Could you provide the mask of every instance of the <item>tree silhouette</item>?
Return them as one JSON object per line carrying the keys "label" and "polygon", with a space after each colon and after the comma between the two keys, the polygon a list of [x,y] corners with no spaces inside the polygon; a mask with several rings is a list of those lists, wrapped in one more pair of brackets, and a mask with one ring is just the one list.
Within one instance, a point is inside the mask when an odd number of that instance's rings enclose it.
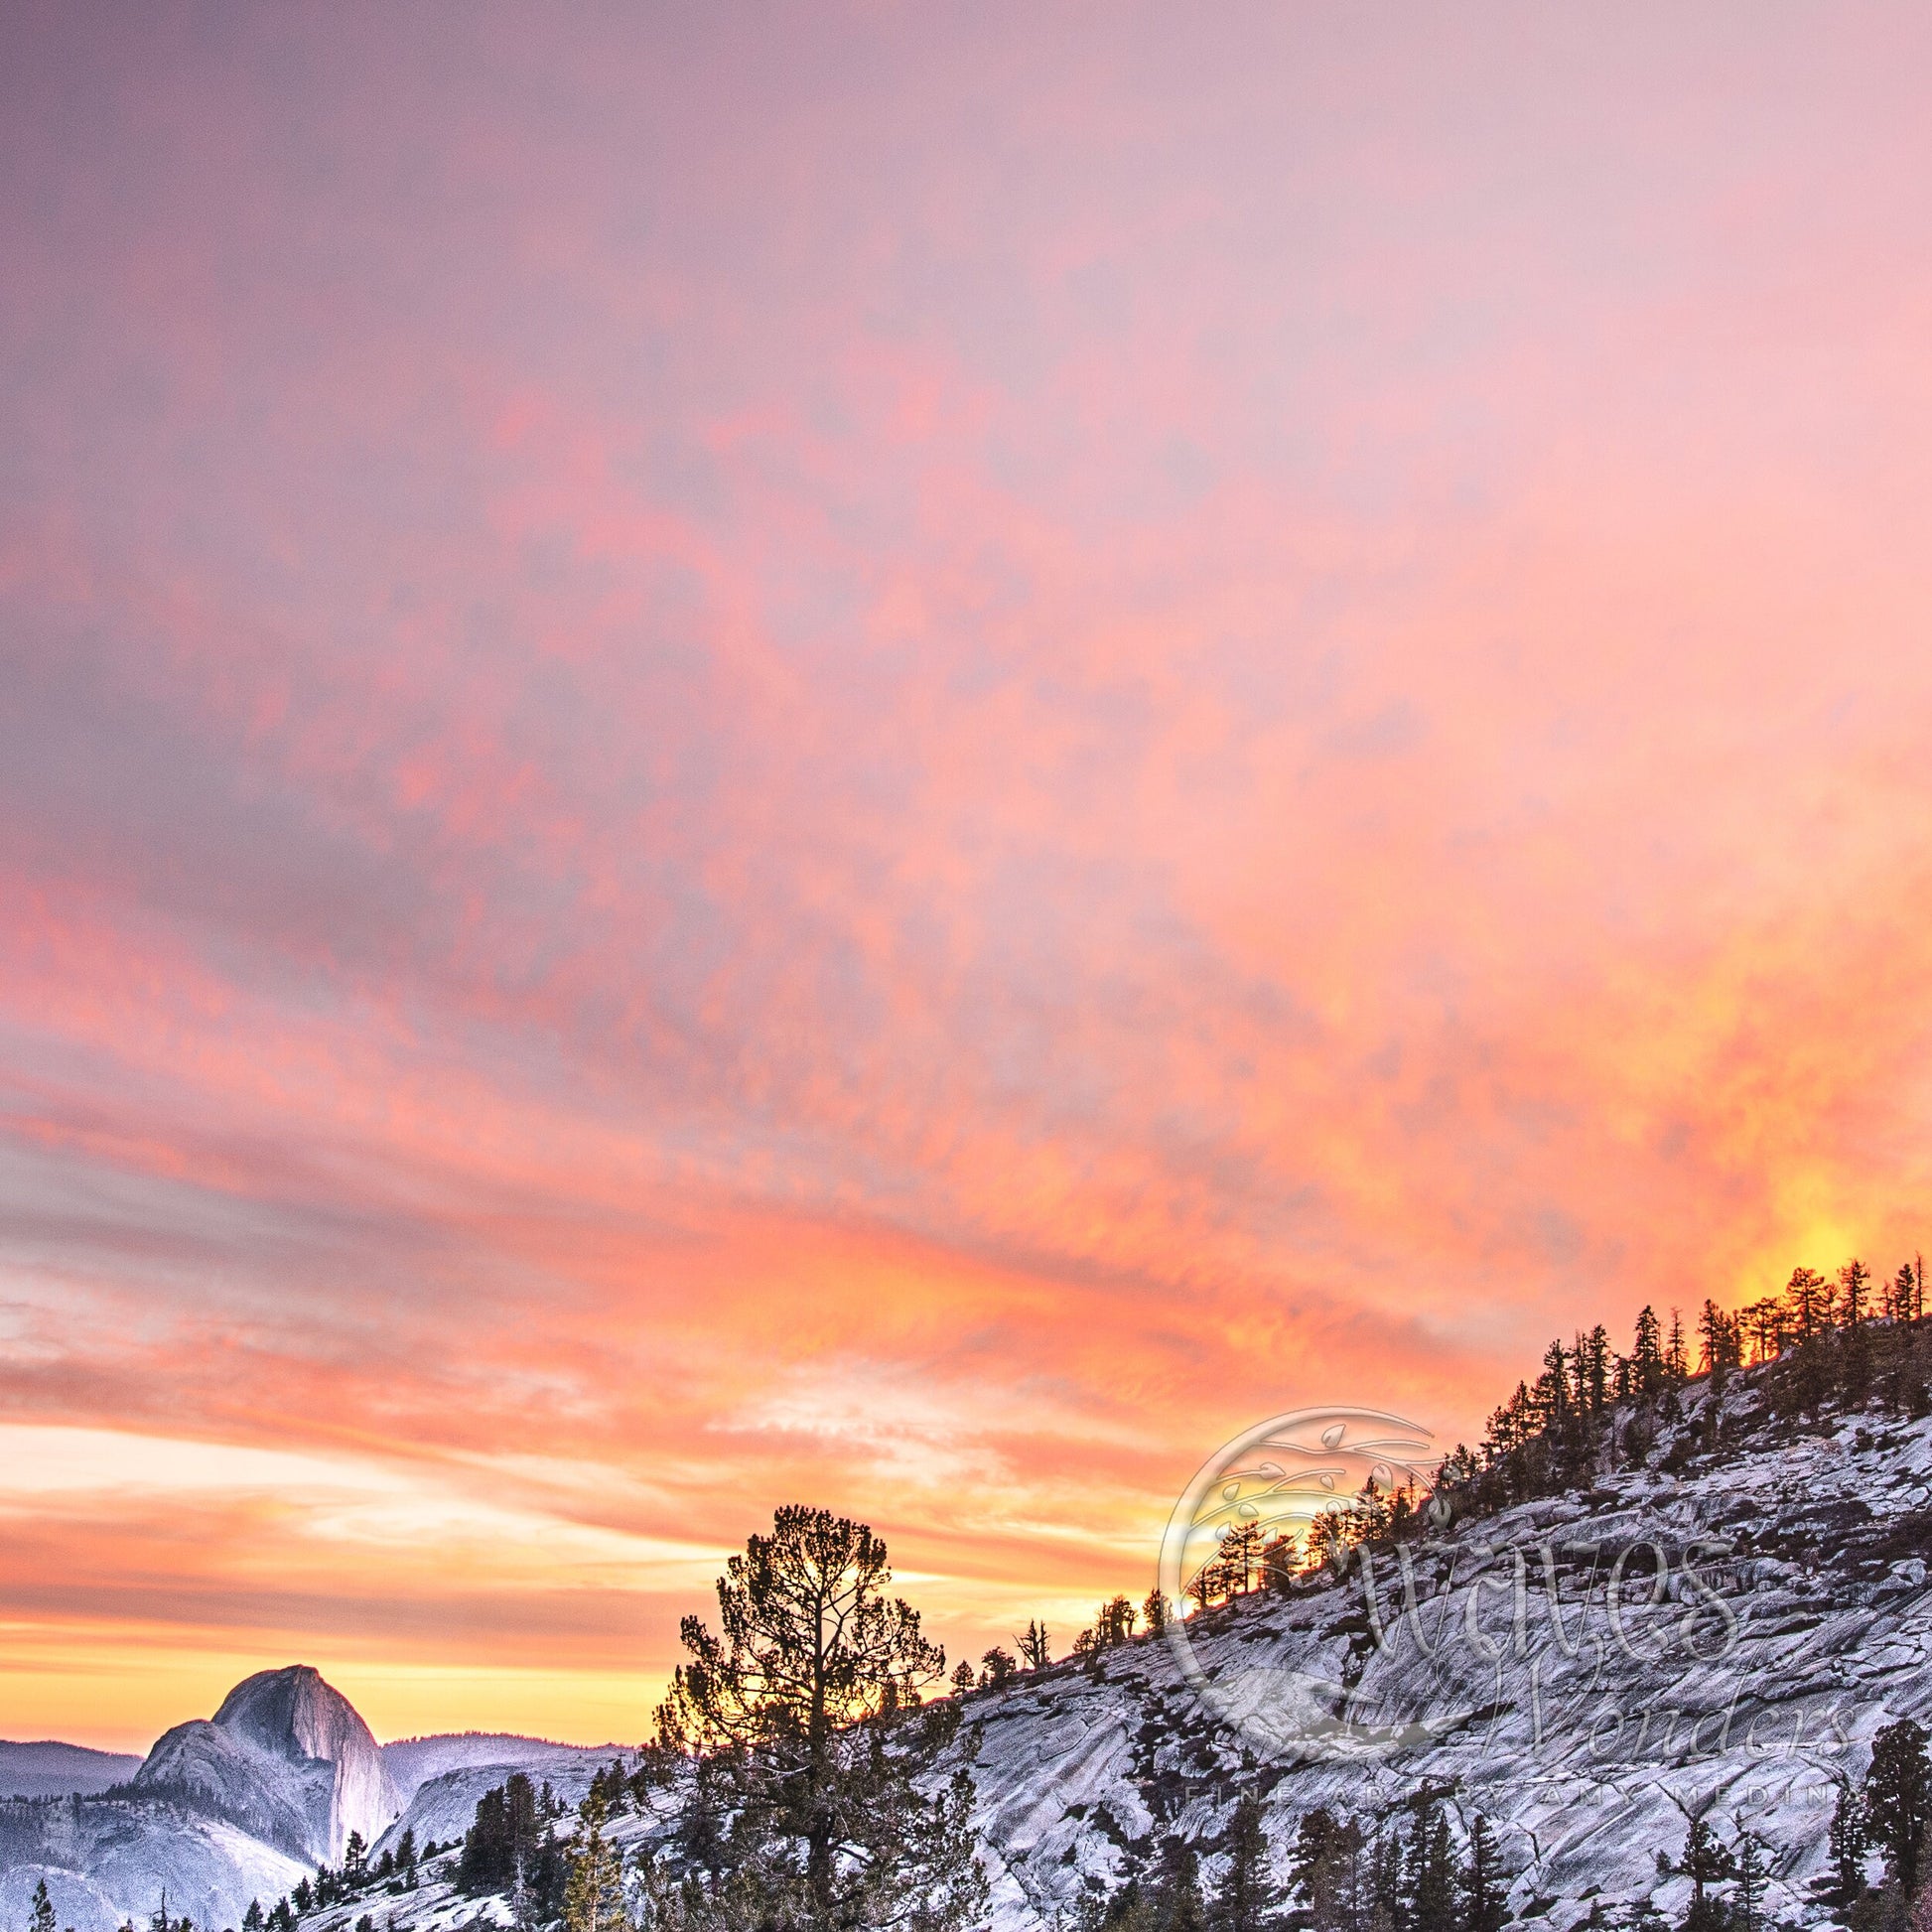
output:
{"label": "tree silhouette", "polygon": [[1838,1319],[1846,1327],[1857,1327],[1865,1319],[1870,1292],[1871,1278],[1870,1271],[1855,1257],[1841,1269],[1838,1280],[1839,1297]]}
{"label": "tree silhouette", "polygon": [[[659,1750],[694,1754],[700,1769],[679,1824],[678,1848],[687,1867],[705,1863],[765,1902],[759,1909],[811,1926],[913,1924],[937,1932],[966,1923],[982,1906],[986,1889],[970,1830],[971,1778],[963,1768],[930,1796],[918,1786],[957,1730],[958,1700],[921,1708],[923,1692],[944,1678],[945,1653],[923,1636],[917,1612],[889,1592],[891,1574],[885,1545],[868,1527],[823,1511],[792,1505],[777,1511],[770,1536],[754,1536],[717,1585],[721,1632],[690,1615],[680,1629],[690,1660],[679,1668],[657,1718]],[[728,1894],[690,1885],[675,1909],[692,1925],[730,1924]],[[731,1843],[721,1850],[716,1822],[728,1815]]]}
{"label": "tree silhouette", "polygon": [[1926,1730],[1907,1718],[1880,1730],[1874,1739],[1872,1756],[1864,1787],[1864,1816],[1870,1837],[1884,1852],[1888,1872],[1908,1900],[1915,1893],[1925,1829],[1932,1814],[1932,1763],[1928,1763]]}
{"label": "tree silhouette", "polygon": [[1681,1863],[1682,1870],[1692,1879],[1693,1895],[1683,1926],[1683,1932],[1725,1932],[1728,1914],[1723,1901],[1714,1895],[1713,1887],[1732,1875],[1734,1865],[1730,1855],[1701,1816],[1690,1827]]}
{"label": "tree silhouette", "polygon": [[1460,1932],[1500,1932],[1507,1915],[1507,1880],[1500,1867],[1494,1836],[1484,1815],[1477,1813],[1470,1827],[1467,1859],[1462,1877]]}
{"label": "tree silhouette", "polygon": [[1867,1838],[1863,1803],[1848,1784],[1841,1787],[1838,1801],[1829,1830],[1828,1846],[1835,1876],[1834,1904],[1847,1908],[1863,1894],[1866,1887],[1865,1857]]}
{"label": "tree silhouette", "polygon": [[1632,1393],[1646,1397],[1660,1393],[1665,1384],[1666,1370],[1659,1321],[1652,1308],[1647,1304],[1639,1312],[1636,1320],[1631,1367]]}
{"label": "tree silhouette", "polygon": [[1279,1891],[1269,1870],[1267,1841],[1260,1802],[1251,1794],[1244,1794],[1238,1801],[1227,1833],[1228,1863],[1215,1894],[1210,1923],[1215,1932],[1266,1932],[1276,1921]]}
{"label": "tree silhouette", "polygon": [[1299,1575],[1296,1540],[1292,1534],[1284,1532],[1276,1535],[1265,1547],[1262,1554],[1262,1576],[1267,1588],[1286,1594]]}
{"label": "tree silhouette", "polygon": [[1688,1379],[1689,1371],[1687,1344],[1680,1311],[1674,1307],[1671,1311],[1671,1322],[1665,1356],[1666,1367],[1669,1379],[1674,1384],[1680,1385]]}
{"label": "tree silhouette", "polygon": [[1806,1266],[1795,1269],[1788,1283],[1786,1293],[1791,1324],[1800,1342],[1810,1340],[1826,1322],[1829,1310],[1829,1288],[1825,1278]]}

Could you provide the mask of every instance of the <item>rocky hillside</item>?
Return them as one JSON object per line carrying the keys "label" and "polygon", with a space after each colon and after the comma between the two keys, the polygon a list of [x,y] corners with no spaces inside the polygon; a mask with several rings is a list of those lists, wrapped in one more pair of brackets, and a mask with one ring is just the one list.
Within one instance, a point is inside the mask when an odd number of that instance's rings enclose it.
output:
{"label": "rocky hillside", "polygon": [[402,1814],[370,1849],[375,1859],[398,1850],[405,1832],[413,1834],[415,1844],[459,1842],[474,1820],[479,1799],[514,1771],[523,1771],[536,1785],[549,1785],[558,1801],[574,1810],[586,1794],[596,1772],[626,1755],[620,1746],[581,1747],[542,1745],[525,1755],[505,1749],[496,1762],[464,1763],[422,1782]]}
{"label": "rocky hillside", "polygon": [[[581,1767],[605,1764],[624,1748],[615,1744],[586,1747],[504,1733],[465,1732],[394,1741],[381,1747],[382,1762],[406,1803],[425,1785],[453,1774],[495,1773],[490,1782],[499,1782],[507,1769],[519,1769],[539,1779],[554,1773],[568,1778]],[[437,1830],[426,1832],[418,1826],[417,1837],[447,1838],[448,1832]]]}
{"label": "rocky hillside", "polygon": [[1771,1424],[1747,1383],[1725,1398],[1727,1445],[1714,1455],[1681,1452],[1707,1435],[1709,1391],[1696,1384],[1642,1466],[1469,1523],[1412,1551],[1413,1615],[1395,1563],[1363,1564],[1291,1592],[1247,1595],[1190,1626],[1191,1668],[1167,1639],[1144,1638],[1103,1655],[1094,1669],[1059,1668],[972,1700],[981,1820],[1004,1925],[1043,1924],[1090,1892],[1116,1888],[1176,1832],[1213,1859],[1237,1796],[1251,1791],[1264,1801],[1279,1875],[1302,1816],[1316,1807],[1377,1821],[1430,1785],[1446,1790],[1452,1818],[1487,1817],[1500,1839],[1515,1914],[1564,1928],[1602,1908],[1650,1900],[1673,1921],[1683,1914],[1691,1880],[1658,1870],[1702,1815],[1727,1840],[1746,1825],[1769,1846],[1771,1915],[1800,1924],[1820,1919],[1828,1825],[1842,1782],[1863,1775],[1873,1732],[1898,1717],[1932,1718],[1932,1425],[1852,1413],[1817,1429]]}
{"label": "rocky hillside", "polygon": [[35,1885],[46,1880],[60,1926],[79,1932],[109,1932],[129,1919],[145,1926],[166,1895],[172,1914],[192,1916],[199,1928],[238,1927],[251,1899],[271,1899],[292,1889],[307,1874],[306,1864],[222,1820],[155,1796],[107,1795],[0,1804],[0,1924],[12,1929],[26,1926]]}

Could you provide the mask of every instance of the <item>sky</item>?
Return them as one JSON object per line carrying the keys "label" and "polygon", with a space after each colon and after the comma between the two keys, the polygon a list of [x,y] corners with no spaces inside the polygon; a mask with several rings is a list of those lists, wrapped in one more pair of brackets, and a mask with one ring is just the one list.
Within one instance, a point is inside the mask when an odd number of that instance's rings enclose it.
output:
{"label": "sky", "polygon": [[1555,1335],[1658,1307],[1737,1302],[1857,1252],[1885,1273],[1926,1240],[1932,957],[1932,141],[1921,103],[1932,20],[1914,7],[1150,7],[376,8],[8,7],[0,23],[0,1734],[140,1748],[255,1668],[316,1663],[385,1737],[466,1726],[636,1741],[725,1554],[791,1500],[863,1516],[955,1658],[1044,1616],[1060,1643],[1115,1589],[1146,1590],[1167,1511],[1216,1446],[1281,1410],[1361,1403],[1465,1440]]}

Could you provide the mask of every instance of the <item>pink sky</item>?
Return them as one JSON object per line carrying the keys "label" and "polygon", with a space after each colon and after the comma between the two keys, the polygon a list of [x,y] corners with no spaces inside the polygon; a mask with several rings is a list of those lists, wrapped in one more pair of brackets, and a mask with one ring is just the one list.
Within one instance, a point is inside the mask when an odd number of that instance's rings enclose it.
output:
{"label": "pink sky", "polygon": [[865,1514],[955,1654],[1149,1582],[1166,1509],[1215,1444],[1276,1409],[1353,1400],[1465,1437],[1555,1331],[1762,1291],[1798,1262],[1894,1264],[1926,1236],[1932,749],[1932,155],[1920,98],[1932,32],[1920,9],[1274,8],[608,12],[12,9],[0,25],[0,1733],[139,1744],[260,1665],[317,1662],[387,1733],[478,1725],[635,1739],[721,1554],[789,1499]]}

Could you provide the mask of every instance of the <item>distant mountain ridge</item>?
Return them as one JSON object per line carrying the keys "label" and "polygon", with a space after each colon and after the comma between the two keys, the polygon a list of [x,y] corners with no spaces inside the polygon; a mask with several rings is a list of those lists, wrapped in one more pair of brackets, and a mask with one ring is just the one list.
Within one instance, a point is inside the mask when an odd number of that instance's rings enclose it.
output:
{"label": "distant mountain ridge", "polygon": [[618,1747],[583,1748],[503,1733],[433,1734],[380,1747],[352,1704],[309,1665],[259,1672],[232,1688],[212,1717],[170,1727],[144,1759],[50,1740],[0,1744],[0,1926],[25,1923],[35,1885],[45,1878],[61,1925],[76,1932],[110,1932],[125,1922],[146,1923],[166,1888],[171,1912],[212,1932],[238,1926],[252,1899],[268,1904],[292,1890],[318,1863],[339,1864],[350,1830],[372,1847],[388,1832],[393,1840],[421,1795],[419,1840],[455,1836],[469,1823],[477,1794],[519,1768],[552,1781],[571,1803]]}
{"label": "distant mountain ridge", "polygon": [[539,1775],[548,1767],[572,1767],[588,1759],[600,1764],[625,1749],[621,1745],[580,1746],[510,1733],[469,1731],[398,1740],[380,1747],[382,1759],[406,1805],[427,1784],[454,1772],[465,1772],[480,1768],[520,1769]]}
{"label": "distant mountain ridge", "polygon": [[95,1794],[127,1781],[139,1769],[143,1759],[130,1754],[110,1752],[49,1739],[33,1741],[0,1740],[0,1798],[41,1798]]}

